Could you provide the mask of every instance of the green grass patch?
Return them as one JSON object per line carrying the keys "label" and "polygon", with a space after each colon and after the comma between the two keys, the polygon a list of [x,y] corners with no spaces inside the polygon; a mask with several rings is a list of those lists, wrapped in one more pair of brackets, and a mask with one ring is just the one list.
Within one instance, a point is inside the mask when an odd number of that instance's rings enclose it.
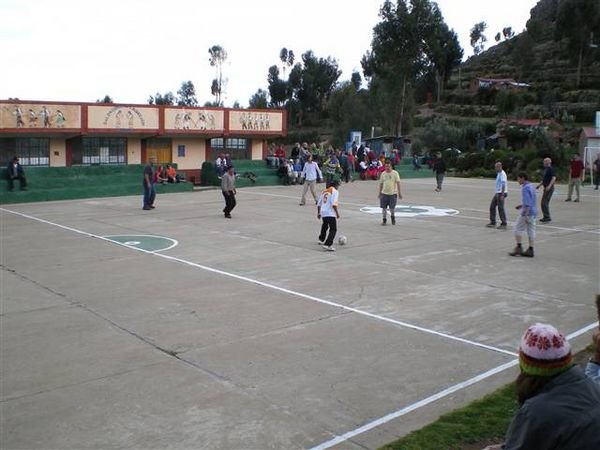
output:
{"label": "green grass patch", "polygon": [[462,408],[442,416],[435,422],[400,439],[381,448],[381,450],[451,450],[460,449],[465,444],[487,441],[502,442],[511,419],[518,406],[513,383],[510,384]]}

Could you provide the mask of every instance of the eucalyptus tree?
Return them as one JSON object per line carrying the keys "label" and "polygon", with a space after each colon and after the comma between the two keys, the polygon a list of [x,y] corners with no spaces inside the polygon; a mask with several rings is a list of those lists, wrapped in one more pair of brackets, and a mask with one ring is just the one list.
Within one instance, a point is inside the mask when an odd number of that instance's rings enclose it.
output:
{"label": "eucalyptus tree", "polygon": [[256,93],[249,99],[249,108],[262,109],[266,109],[268,106],[268,93],[262,89],[258,89]]}
{"label": "eucalyptus tree", "polygon": [[474,55],[477,55],[483,51],[487,38],[484,33],[488,25],[484,22],[480,22],[476,23],[470,31],[470,44],[473,48]]}
{"label": "eucalyptus tree", "polygon": [[175,97],[171,91],[169,91],[164,94],[160,94],[158,91],[154,96],[150,95],[148,101],[149,104],[164,105],[174,105],[175,103]]}
{"label": "eucalyptus tree", "polygon": [[198,106],[198,103],[196,97],[194,84],[190,81],[183,81],[180,88],[177,92],[178,96],[177,101],[178,106]]}
{"label": "eucalyptus tree", "polygon": [[221,45],[215,45],[208,49],[209,55],[209,60],[211,67],[215,67],[216,75],[211,84],[211,93],[215,98],[215,105],[222,105],[222,95],[224,92],[224,87],[225,81],[223,77],[223,66],[228,56],[226,51]]}
{"label": "eucalyptus tree", "polygon": [[279,77],[279,71],[278,66],[274,65],[269,68],[269,70],[267,79],[268,83],[268,88],[269,94],[271,98],[271,105],[275,107],[279,107],[283,106],[288,98],[288,83],[280,78]]}
{"label": "eucalyptus tree", "polygon": [[289,50],[285,47],[281,49],[280,54],[280,59],[282,62],[282,66],[283,78],[285,78],[285,74],[286,66],[291,68],[294,64],[295,60],[295,55],[293,51],[294,50]]}
{"label": "eucalyptus tree", "polygon": [[360,60],[364,75],[369,81],[369,87],[378,106],[380,125],[385,131],[401,136],[406,112],[409,105],[414,105],[414,92],[417,79],[422,77],[429,71],[436,73],[441,85],[448,76],[453,65],[459,62],[462,55],[455,33],[447,28],[437,4],[428,0],[397,0],[396,3],[386,0],[381,7],[379,14],[381,21],[374,27],[371,48]]}
{"label": "eucalyptus tree", "polygon": [[291,95],[291,103],[295,103],[296,100],[299,105],[299,124],[301,125],[304,114],[308,112],[314,112],[320,114],[324,109],[327,100],[336,86],[338,80],[341,74],[336,60],[330,57],[324,58],[317,58],[310,49],[302,55],[302,64],[296,63],[290,73],[288,81]]}

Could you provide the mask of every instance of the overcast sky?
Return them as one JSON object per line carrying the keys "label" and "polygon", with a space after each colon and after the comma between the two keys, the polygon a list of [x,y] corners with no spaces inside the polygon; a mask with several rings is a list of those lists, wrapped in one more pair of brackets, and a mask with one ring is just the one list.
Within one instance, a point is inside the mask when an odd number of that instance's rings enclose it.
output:
{"label": "overcast sky", "polygon": [[[224,105],[231,107],[235,101],[247,107],[249,98],[260,88],[267,90],[267,69],[274,64],[281,65],[279,58],[281,47],[293,50],[297,61],[309,49],[318,57],[336,58],[342,73],[340,81],[349,80],[353,71],[361,72],[360,59],[370,47],[373,26],[379,22],[378,12],[383,0],[362,0],[354,3],[344,0],[217,0],[0,0],[0,99],[16,97],[22,100],[78,101],[93,102],[109,94],[116,103],[146,103],[150,95],[172,91],[175,95],[183,80],[191,80],[196,88],[196,96],[200,104],[213,100],[209,89],[216,72],[209,64],[208,49],[214,45],[221,45],[229,55],[223,70],[227,81]],[[472,54],[468,34],[475,23],[486,21],[488,46],[494,44],[494,35],[504,27],[511,26],[517,32],[522,31],[537,0],[437,0],[445,21],[457,33],[466,58]]]}

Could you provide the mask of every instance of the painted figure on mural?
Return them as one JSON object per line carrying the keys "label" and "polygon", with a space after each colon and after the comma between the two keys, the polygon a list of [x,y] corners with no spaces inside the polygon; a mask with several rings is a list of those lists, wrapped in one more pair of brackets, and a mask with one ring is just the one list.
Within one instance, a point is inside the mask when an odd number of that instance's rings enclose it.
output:
{"label": "painted figure on mural", "polygon": [[133,128],[134,126],[134,116],[131,110],[128,110],[127,112],[128,128]]}
{"label": "painted figure on mural", "polygon": [[29,127],[37,127],[37,122],[38,118],[37,115],[34,110],[30,108],[28,114]]}
{"label": "painted figure on mural", "polygon": [[115,115],[115,127],[117,128],[121,128],[122,126],[122,118],[123,114],[121,110],[118,110],[116,114]]}
{"label": "painted figure on mural", "polygon": [[182,117],[181,113],[176,113],[174,120],[174,128],[177,129],[181,129],[182,125]]}
{"label": "painted figure on mural", "polygon": [[63,128],[65,123],[66,119],[64,115],[61,111],[62,110],[57,110],[55,114],[55,122],[57,127],[59,128]]}
{"label": "painted figure on mural", "polygon": [[41,111],[40,112],[40,116],[42,117],[43,121],[43,126],[45,127],[49,127],[51,126],[51,122],[50,117],[51,119],[51,114],[47,107],[43,106]]}
{"label": "painted figure on mural", "polygon": [[14,116],[15,114],[16,122],[16,127],[19,128],[23,127],[25,124],[23,120],[23,116],[21,108],[19,105],[15,105],[15,109],[13,113]]}

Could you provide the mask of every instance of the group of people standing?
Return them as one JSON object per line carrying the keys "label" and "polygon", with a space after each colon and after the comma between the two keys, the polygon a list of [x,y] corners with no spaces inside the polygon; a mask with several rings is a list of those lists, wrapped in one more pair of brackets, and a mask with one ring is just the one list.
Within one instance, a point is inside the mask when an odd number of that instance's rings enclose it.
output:
{"label": "group of people standing", "polygon": [[[555,190],[555,184],[557,179],[556,172],[552,165],[552,159],[547,157],[543,159],[544,169],[541,182],[535,187],[530,182],[526,172],[518,173],[517,180],[521,188],[521,203],[515,207],[519,213],[514,229],[516,245],[513,251],[508,254],[512,256],[534,257],[534,243],[536,232],[536,219],[538,214],[536,190],[542,189],[541,206],[542,217],[539,221],[543,223],[551,223],[550,202]],[[498,160],[495,164],[495,169],[497,173],[495,185],[495,192],[490,205],[490,221],[486,226],[492,228],[507,229],[507,222],[504,201],[508,194],[507,187],[507,176],[501,164]],[[580,202],[580,187],[584,178],[584,165],[579,154],[575,154],[572,159],[569,169],[568,192],[566,202]],[[522,239],[526,233],[528,238],[528,248],[524,251],[522,247]],[[594,171],[600,171],[600,153],[596,159],[599,168]],[[496,210],[501,222],[496,228]],[[574,189],[576,193],[576,198],[572,200]]]}

